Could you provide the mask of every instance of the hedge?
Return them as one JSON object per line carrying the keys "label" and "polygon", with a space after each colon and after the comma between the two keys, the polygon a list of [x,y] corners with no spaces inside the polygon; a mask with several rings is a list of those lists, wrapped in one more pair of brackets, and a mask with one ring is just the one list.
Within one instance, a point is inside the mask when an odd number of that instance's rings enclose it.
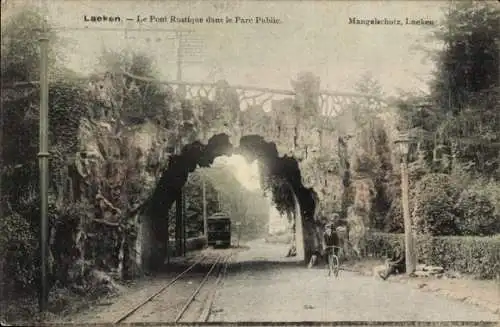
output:
{"label": "hedge", "polygon": [[[417,237],[416,244],[417,257],[419,262],[432,265],[438,265],[448,270],[451,270],[465,274],[469,274],[482,279],[492,279],[497,278],[500,271],[500,235],[483,237],[461,236],[421,236]],[[370,235],[367,240],[366,246],[367,253],[375,257],[383,257],[392,252],[396,244],[404,244],[404,234],[397,234],[379,233],[375,232]]]}

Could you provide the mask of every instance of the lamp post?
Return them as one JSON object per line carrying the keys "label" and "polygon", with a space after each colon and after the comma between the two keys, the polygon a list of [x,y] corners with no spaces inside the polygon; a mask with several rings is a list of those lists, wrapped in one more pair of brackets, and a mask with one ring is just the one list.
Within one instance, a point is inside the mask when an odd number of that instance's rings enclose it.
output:
{"label": "lamp post", "polygon": [[412,232],[412,225],[409,208],[409,185],[408,176],[407,157],[409,152],[409,148],[411,140],[408,134],[404,133],[399,136],[395,143],[402,158],[401,163],[401,177],[402,199],[403,214],[404,220],[405,242],[405,248],[406,270],[407,274],[412,274],[416,268],[416,258],[414,248],[414,244]]}
{"label": "lamp post", "polygon": [[47,310],[48,300],[48,220],[47,214],[48,208],[48,184],[49,180],[48,161],[49,154],[48,150],[48,95],[48,49],[49,37],[44,28],[39,39],[40,43],[40,110],[39,133],[39,151],[38,156],[39,160],[40,180],[41,219],[40,240],[41,269],[40,292],[40,311],[43,312]]}
{"label": "lamp post", "polygon": [[207,213],[207,209],[206,190],[206,182],[205,177],[206,176],[202,175],[202,189],[203,209],[203,229],[204,233],[203,234],[206,239],[208,236],[208,228]]}

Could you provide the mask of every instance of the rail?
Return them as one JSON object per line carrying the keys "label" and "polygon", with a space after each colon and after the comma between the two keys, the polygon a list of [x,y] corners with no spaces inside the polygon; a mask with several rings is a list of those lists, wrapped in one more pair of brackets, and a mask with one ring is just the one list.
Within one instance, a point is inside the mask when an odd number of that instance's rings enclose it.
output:
{"label": "rail", "polygon": [[225,278],[229,261],[232,255],[233,254],[229,254],[225,261],[224,260],[223,266],[219,272],[213,291],[208,300],[208,304],[205,307],[200,317],[199,322],[208,322],[212,309],[215,299],[216,293],[220,286],[220,284],[224,278]]}
{"label": "rail", "polygon": [[[209,270],[205,274],[200,283],[184,304],[181,310],[177,314],[174,320],[175,324],[183,318],[193,302],[194,302],[197,296],[206,284],[216,267],[220,266],[219,277],[214,285],[218,285],[220,280],[221,272],[225,266],[230,255],[224,254],[220,254],[210,266]],[[146,305],[165,292],[179,280],[195,267],[205,261],[209,256],[205,255],[195,262],[152,295],[134,307],[114,322],[115,324],[124,323],[140,309],[146,306]]]}
{"label": "rail", "polygon": [[176,317],[175,320],[176,323],[179,322],[189,307],[195,299],[198,294],[207,281],[211,274],[214,269],[219,263],[222,259],[223,255],[219,256],[215,262],[211,267],[197,288],[189,298],[181,310]]}
{"label": "rail", "polygon": [[132,310],[129,310],[126,314],[122,316],[114,322],[116,324],[124,322],[128,318],[133,315],[136,311],[143,307],[148,303],[161,294],[182,277],[188,272],[192,270],[196,266],[205,260],[208,256],[203,256],[178,275],[159,290],[155,293],[139,304],[135,306]]}

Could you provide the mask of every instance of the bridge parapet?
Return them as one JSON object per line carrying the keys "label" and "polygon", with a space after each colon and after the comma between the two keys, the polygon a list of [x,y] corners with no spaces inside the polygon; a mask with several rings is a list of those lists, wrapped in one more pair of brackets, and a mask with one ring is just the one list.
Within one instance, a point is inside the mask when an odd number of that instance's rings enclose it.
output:
{"label": "bridge parapet", "polygon": [[[292,90],[278,89],[239,85],[231,85],[225,81],[219,81],[215,83],[174,81],[164,81],[138,76],[124,71],[123,75],[140,81],[170,86],[176,93],[188,99],[202,99],[215,100],[219,92],[232,92],[237,96],[241,111],[245,111],[249,108],[254,108],[259,107],[266,111],[272,110],[272,102],[287,99],[294,99],[299,94]],[[374,109],[388,106],[387,100],[373,96],[356,93],[331,91],[322,90],[317,94],[320,114],[328,116],[335,116],[341,113],[348,106],[361,103]]]}
{"label": "bridge parapet", "polygon": [[[160,80],[136,75],[123,71],[122,75],[138,81],[169,86],[179,95],[188,99],[203,99],[214,100],[220,91],[234,91],[238,98],[240,105],[240,110],[244,111],[250,108],[260,107],[265,111],[270,111],[272,108],[272,101],[288,99],[293,99],[297,96],[297,92],[290,90],[239,85],[231,85],[224,81],[219,81],[215,83],[199,82],[171,81]],[[319,114],[327,116],[335,116],[339,114],[348,106],[361,103],[374,109],[378,107],[388,107],[388,101],[382,98],[358,93],[323,90],[317,93],[319,108]],[[111,73],[106,73],[99,77],[93,76],[85,78],[76,78],[80,82],[85,82],[93,92],[98,92],[103,98],[107,88],[111,88],[111,83],[107,83],[112,77]],[[3,89],[19,88],[28,87],[28,88],[35,87],[40,83],[37,81],[31,81],[27,82],[19,82],[2,85]]]}
{"label": "bridge parapet", "polygon": [[[294,90],[290,90],[239,85],[231,85],[224,81],[220,81],[215,83],[199,82],[171,81],[160,80],[136,75],[126,72],[122,72],[123,76],[138,81],[169,86],[174,91],[183,98],[190,99],[207,99],[212,101],[216,99],[219,92],[232,92],[237,98],[241,111],[259,107],[267,112],[273,110],[272,101],[281,101],[287,99],[294,100],[297,104],[301,102],[300,97]],[[357,93],[322,90],[317,93],[318,102],[319,108],[318,113],[322,116],[327,116],[334,117],[341,114],[345,110],[356,104],[362,104],[370,109],[385,108],[389,106],[388,101],[385,99],[369,95]],[[78,81],[87,83],[91,91],[99,94],[101,98],[106,98],[105,93],[112,83],[106,83],[112,78],[110,73],[105,73],[99,79],[94,76],[90,78],[80,78]],[[29,87],[35,87],[39,84],[38,80],[28,82],[20,82],[9,85],[2,85],[2,89]]]}

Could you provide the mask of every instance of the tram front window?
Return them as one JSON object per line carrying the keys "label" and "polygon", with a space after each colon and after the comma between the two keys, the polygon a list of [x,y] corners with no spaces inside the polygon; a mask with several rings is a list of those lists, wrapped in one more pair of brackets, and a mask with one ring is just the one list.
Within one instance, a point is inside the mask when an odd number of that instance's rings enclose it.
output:
{"label": "tram front window", "polygon": [[209,231],[214,232],[228,232],[230,227],[228,224],[222,223],[215,223],[210,225]]}

